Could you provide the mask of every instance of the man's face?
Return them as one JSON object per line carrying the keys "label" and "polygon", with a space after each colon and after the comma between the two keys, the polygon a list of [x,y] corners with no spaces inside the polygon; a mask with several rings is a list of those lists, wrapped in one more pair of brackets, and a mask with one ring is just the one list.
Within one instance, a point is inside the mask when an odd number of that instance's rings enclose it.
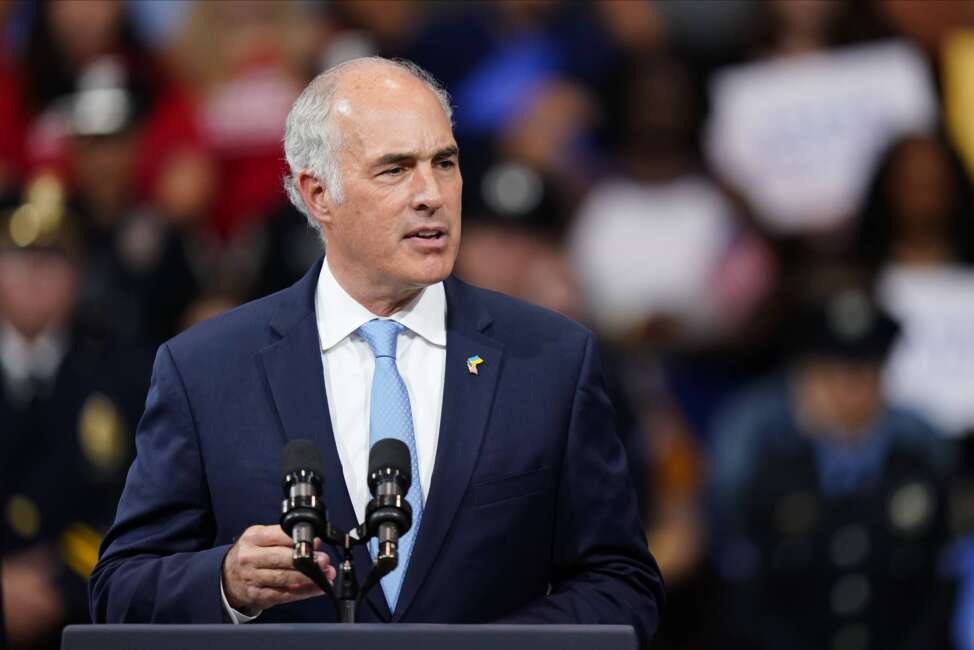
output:
{"label": "man's face", "polygon": [[336,118],[343,135],[339,161],[344,200],[340,205],[327,196],[328,211],[322,218],[329,264],[339,278],[376,295],[395,296],[441,281],[451,273],[460,243],[460,207],[462,184],[456,145],[449,121],[435,96],[420,82],[403,74],[388,74],[385,70],[371,79],[352,79],[343,84],[335,103]]}
{"label": "man's face", "polygon": [[78,271],[74,263],[63,255],[54,252],[33,250],[16,250],[12,251],[0,251],[0,319],[5,320],[24,337],[32,339],[47,328],[66,325],[74,307],[77,290]]}
{"label": "man's face", "polygon": [[854,361],[837,358],[821,357],[807,360],[804,367],[805,406],[813,411],[818,421],[829,423],[839,433],[849,437],[846,443],[856,442],[855,436],[867,432],[882,407],[882,367],[879,361]]}

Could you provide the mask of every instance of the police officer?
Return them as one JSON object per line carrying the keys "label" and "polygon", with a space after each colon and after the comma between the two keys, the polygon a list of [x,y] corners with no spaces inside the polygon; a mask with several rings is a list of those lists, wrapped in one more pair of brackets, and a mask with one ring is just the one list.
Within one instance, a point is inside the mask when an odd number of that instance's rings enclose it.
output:
{"label": "police officer", "polygon": [[732,647],[847,650],[947,647],[948,588],[938,577],[938,557],[947,537],[945,498],[950,459],[938,432],[914,413],[884,401],[880,371],[899,328],[862,290],[845,289],[832,294],[803,319],[802,344],[786,377],[770,382],[742,398],[721,420],[714,458],[713,485],[717,529],[717,564],[729,584]]}
{"label": "police officer", "polygon": [[58,648],[61,627],[67,623],[88,621],[85,582],[95,562],[102,529],[110,522],[133,447],[130,438],[145,390],[138,378],[145,374],[142,358],[109,339],[86,336],[84,326],[75,319],[75,301],[84,259],[71,230],[71,215],[65,210],[63,188],[53,176],[34,178],[22,199],[0,211],[0,422],[4,423],[0,441],[0,545],[9,641],[13,648]]}

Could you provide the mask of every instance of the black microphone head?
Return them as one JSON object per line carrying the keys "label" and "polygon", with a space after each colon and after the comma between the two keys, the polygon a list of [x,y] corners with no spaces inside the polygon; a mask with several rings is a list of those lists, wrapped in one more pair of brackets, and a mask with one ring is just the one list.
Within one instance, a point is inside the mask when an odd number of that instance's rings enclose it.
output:
{"label": "black microphone head", "polygon": [[412,481],[410,452],[407,446],[400,440],[391,438],[385,438],[376,442],[371,448],[369,458],[369,487],[374,490],[373,479],[378,473],[389,470],[399,475],[400,479],[404,481],[404,491],[408,491]]}
{"label": "black microphone head", "polygon": [[312,474],[317,477],[320,482],[323,478],[323,472],[321,456],[317,447],[312,441],[305,439],[297,439],[288,443],[282,452],[280,462],[280,475],[282,483],[286,485],[288,476],[303,471]]}

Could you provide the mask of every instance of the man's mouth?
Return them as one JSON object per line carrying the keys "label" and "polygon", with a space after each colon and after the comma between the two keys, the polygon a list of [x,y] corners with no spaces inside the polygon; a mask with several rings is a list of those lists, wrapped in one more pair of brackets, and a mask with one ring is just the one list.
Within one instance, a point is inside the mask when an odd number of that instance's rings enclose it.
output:
{"label": "man's mouth", "polygon": [[427,240],[436,240],[447,235],[443,230],[437,229],[426,229],[410,232],[412,233],[407,234],[406,238],[417,238]]}

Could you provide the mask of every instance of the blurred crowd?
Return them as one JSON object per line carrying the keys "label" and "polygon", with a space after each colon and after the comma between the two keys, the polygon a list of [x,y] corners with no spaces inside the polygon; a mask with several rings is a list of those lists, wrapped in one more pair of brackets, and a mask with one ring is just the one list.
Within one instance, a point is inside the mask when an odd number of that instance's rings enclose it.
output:
{"label": "blurred crowd", "polygon": [[674,0],[454,2],[378,1],[0,0],[0,547],[6,632],[13,648],[57,647],[62,625],[87,620],[85,583],[124,480],[156,346],[187,326],[295,282],[321,253],[320,243],[281,191],[283,122],[293,100],[314,74],[349,58],[373,54],[410,59],[429,70],[451,93],[465,185],[463,242],[456,272],[461,278],[566,313],[600,334],[608,383],[643,510],[647,538],[667,581],[669,601],[654,648],[833,650],[974,648],[974,188],[974,4],[968,0]]}

